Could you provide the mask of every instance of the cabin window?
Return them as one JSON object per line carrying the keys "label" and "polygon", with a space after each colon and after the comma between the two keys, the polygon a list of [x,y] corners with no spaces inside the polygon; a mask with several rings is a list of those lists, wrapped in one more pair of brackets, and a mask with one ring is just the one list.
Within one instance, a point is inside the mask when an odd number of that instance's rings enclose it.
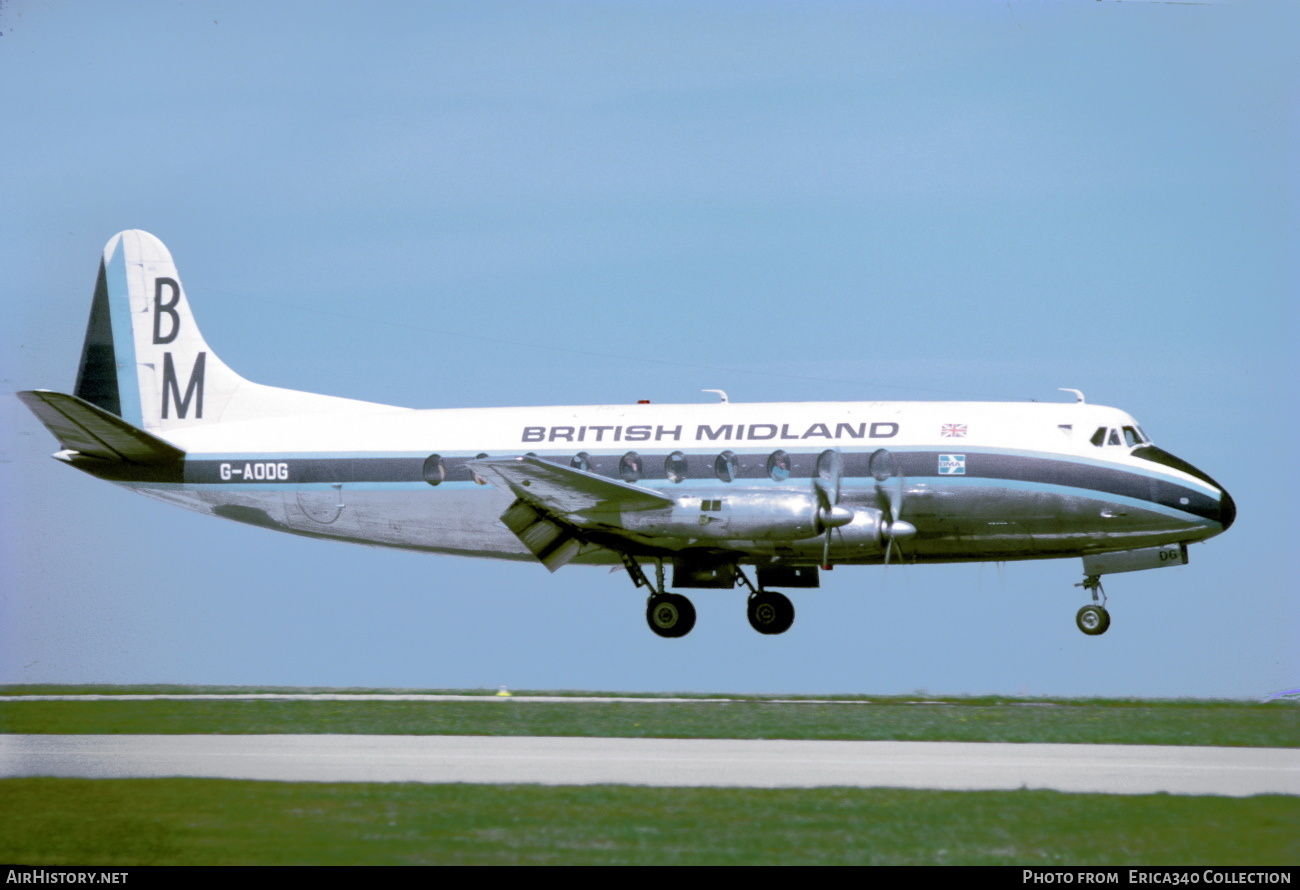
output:
{"label": "cabin window", "polygon": [[717,478],[724,482],[730,482],[734,480],[736,476],[738,463],[736,455],[730,451],[724,451],[716,457],[714,467]]}
{"label": "cabin window", "polygon": [[869,463],[869,471],[876,481],[883,482],[897,475],[895,462],[892,454],[887,449],[879,449],[870,456]]}
{"label": "cabin window", "polygon": [[[471,474],[474,482],[479,485],[487,485],[487,480],[475,473],[471,472]],[[474,459],[477,460],[484,459],[489,457],[489,455],[485,453],[478,453]]]}
{"label": "cabin window", "polygon": [[432,486],[436,486],[446,479],[446,467],[442,457],[438,454],[431,454],[424,462],[422,470],[423,477],[426,482]]}
{"label": "cabin window", "polygon": [[665,460],[665,472],[666,478],[675,483],[680,483],[686,478],[688,471],[688,464],[687,459],[683,452],[679,451],[675,451],[668,456]]}
{"label": "cabin window", "polygon": [[772,480],[779,482],[786,481],[791,475],[791,460],[789,454],[783,450],[777,450],[768,457],[766,467],[767,473]]}
{"label": "cabin window", "polygon": [[587,452],[583,451],[575,455],[570,462],[570,467],[589,472],[592,470],[590,465],[591,457]]}
{"label": "cabin window", "polygon": [[642,462],[640,456],[635,452],[629,452],[620,459],[619,468],[619,472],[622,479],[627,482],[632,483],[639,481],[642,476]]}

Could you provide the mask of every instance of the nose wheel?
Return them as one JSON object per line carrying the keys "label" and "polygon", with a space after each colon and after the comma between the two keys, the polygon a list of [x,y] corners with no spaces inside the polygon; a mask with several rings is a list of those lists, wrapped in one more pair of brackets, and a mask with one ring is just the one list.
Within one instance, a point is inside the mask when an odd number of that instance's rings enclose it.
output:
{"label": "nose wheel", "polygon": [[1110,616],[1104,605],[1105,599],[1105,594],[1100,581],[1100,575],[1088,575],[1078,586],[1083,587],[1091,592],[1094,603],[1080,608],[1076,615],[1076,624],[1083,633],[1091,636],[1100,635],[1106,632],[1110,625]]}
{"label": "nose wheel", "polygon": [[1110,617],[1108,611],[1101,605],[1088,605],[1081,608],[1076,615],[1076,624],[1083,633],[1089,635],[1099,635],[1105,632],[1110,626]]}

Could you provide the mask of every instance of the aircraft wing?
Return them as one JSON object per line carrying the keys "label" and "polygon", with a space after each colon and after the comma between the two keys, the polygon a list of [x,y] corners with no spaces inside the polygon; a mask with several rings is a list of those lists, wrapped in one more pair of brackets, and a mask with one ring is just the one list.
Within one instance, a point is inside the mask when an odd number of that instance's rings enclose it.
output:
{"label": "aircraft wing", "polygon": [[674,503],[672,499],[648,489],[603,477],[584,471],[547,462],[535,457],[489,458],[471,461],[467,464],[475,473],[510,490],[523,500],[561,518],[580,521],[586,513],[609,513],[669,507]]}
{"label": "aircraft wing", "polygon": [[502,521],[552,573],[580,554],[586,544],[583,530],[601,524],[602,515],[672,506],[673,500],[654,491],[524,455],[516,458],[479,459],[467,463],[473,472],[513,492],[517,498],[501,517]]}
{"label": "aircraft wing", "polygon": [[18,396],[57,439],[63,448],[90,457],[135,464],[157,464],[179,460],[184,457],[184,452],[167,442],[128,423],[123,419],[76,396],[45,390],[17,392]]}

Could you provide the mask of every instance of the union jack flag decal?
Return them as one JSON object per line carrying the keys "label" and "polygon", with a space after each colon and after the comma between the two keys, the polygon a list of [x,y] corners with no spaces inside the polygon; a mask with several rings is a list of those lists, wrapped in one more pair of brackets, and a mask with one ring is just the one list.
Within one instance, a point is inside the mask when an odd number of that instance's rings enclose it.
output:
{"label": "union jack flag decal", "polygon": [[941,436],[946,437],[965,437],[967,434],[967,426],[963,424],[946,424],[941,427]]}

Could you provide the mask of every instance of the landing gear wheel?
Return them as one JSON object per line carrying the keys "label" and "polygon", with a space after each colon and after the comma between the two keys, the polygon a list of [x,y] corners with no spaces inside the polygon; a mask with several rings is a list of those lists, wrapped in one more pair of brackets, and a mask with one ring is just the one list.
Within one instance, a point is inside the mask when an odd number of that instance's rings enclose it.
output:
{"label": "landing gear wheel", "polygon": [[682,637],[691,631],[696,621],[696,612],[693,605],[686,597],[677,594],[665,593],[651,596],[648,603],[646,617],[651,630],[661,637],[670,638]]}
{"label": "landing gear wheel", "polygon": [[1105,633],[1110,625],[1110,617],[1108,612],[1103,606],[1094,604],[1081,607],[1076,616],[1076,623],[1080,630],[1086,635],[1099,635]]}
{"label": "landing gear wheel", "polygon": [[782,594],[774,591],[760,591],[749,598],[747,605],[747,617],[752,627],[761,634],[774,635],[783,633],[791,627],[795,617],[794,607],[790,600]]}

